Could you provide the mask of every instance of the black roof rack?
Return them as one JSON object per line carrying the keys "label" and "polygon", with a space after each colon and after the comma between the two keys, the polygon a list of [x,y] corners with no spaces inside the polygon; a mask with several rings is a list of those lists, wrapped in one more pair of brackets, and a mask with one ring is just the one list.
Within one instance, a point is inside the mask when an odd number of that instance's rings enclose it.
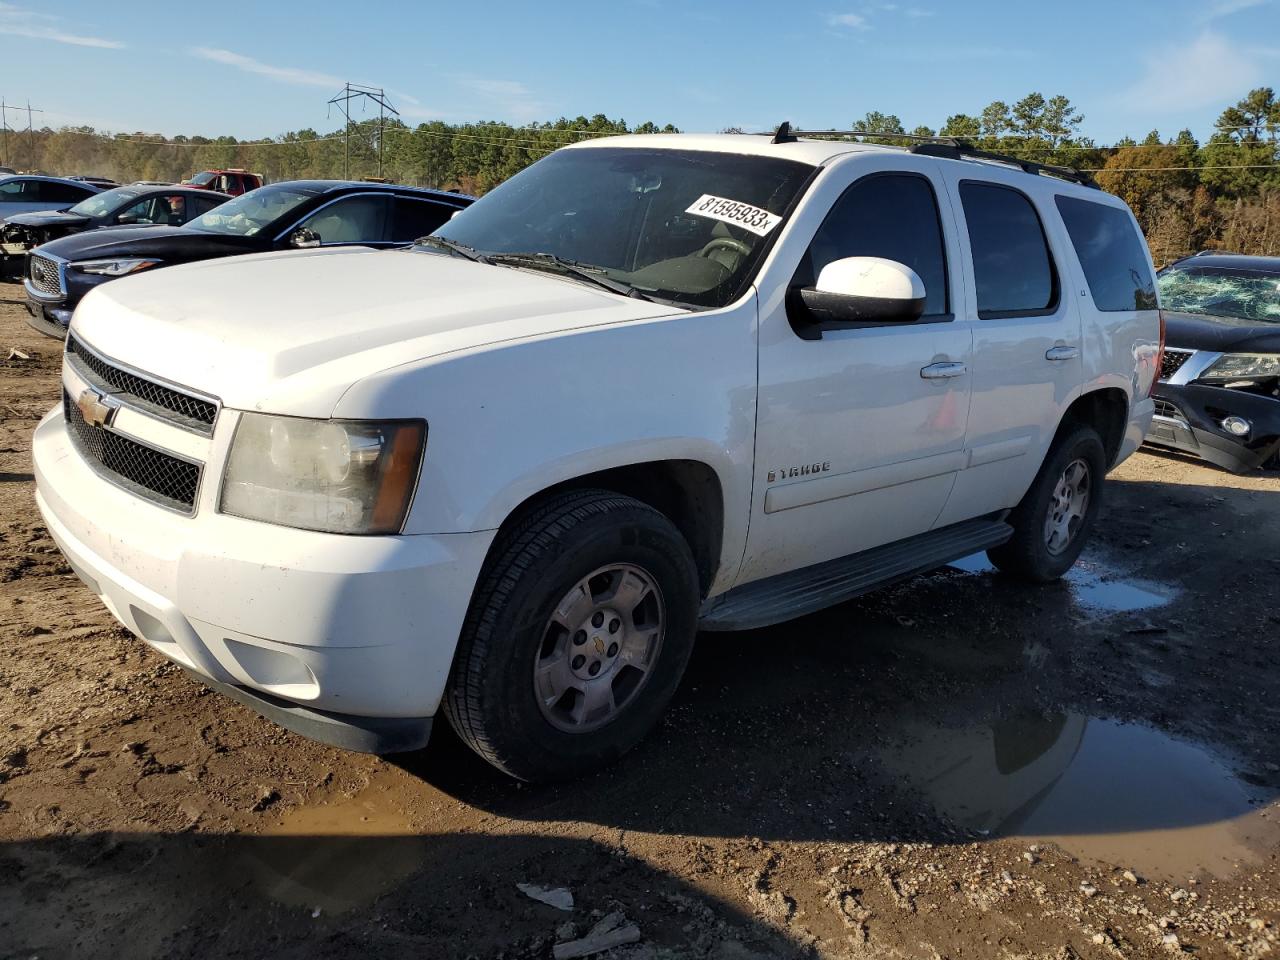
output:
{"label": "black roof rack", "polygon": [[905,140],[912,141],[909,152],[949,159],[980,159],[1012,165],[1029,174],[1051,176],[1096,189],[1101,189],[1090,175],[1071,167],[1035,162],[1004,154],[983,150],[962,138],[943,136],[929,136],[901,133],[888,133],[859,130],[840,131],[836,130],[811,131],[793,130],[788,122],[784,121],[773,135],[772,143],[790,143],[802,137],[812,138],[833,137],[845,138],[852,137]]}

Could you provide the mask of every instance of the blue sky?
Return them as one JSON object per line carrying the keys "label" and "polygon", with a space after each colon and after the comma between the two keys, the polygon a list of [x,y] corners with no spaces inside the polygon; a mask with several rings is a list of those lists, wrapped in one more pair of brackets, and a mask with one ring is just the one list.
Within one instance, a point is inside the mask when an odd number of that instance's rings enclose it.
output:
{"label": "blue sky", "polygon": [[[1167,136],[1185,125],[1203,139],[1221,110],[1257,85],[1280,86],[1280,0],[1074,0],[1070,3],[815,0],[712,2],[693,0],[600,0],[596,2],[344,3],[121,3],[0,0],[0,93],[9,103],[32,101],[50,126],[82,122],[113,131],[267,136],[307,127],[328,131],[339,124],[324,103],[346,80],[384,86],[407,122],[501,120],[519,123],[599,112],[634,123],[650,119],[692,130],[771,128],[783,119],[814,127],[846,126],[869,110],[898,114],[907,125],[939,126],[950,112],[977,112],[993,99],[1015,100],[1029,91],[1067,94],[1085,115],[1084,132],[1105,145],[1126,134],[1140,137],[1154,126]],[[10,127],[26,123],[10,113]]]}

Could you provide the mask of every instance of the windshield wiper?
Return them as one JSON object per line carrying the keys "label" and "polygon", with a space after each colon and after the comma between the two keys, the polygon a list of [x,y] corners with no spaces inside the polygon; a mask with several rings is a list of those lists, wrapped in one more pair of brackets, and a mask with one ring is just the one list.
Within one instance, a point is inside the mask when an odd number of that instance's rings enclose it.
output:
{"label": "windshield wiper", "polygon": [[491,259],[474,248],[442,236],[430,235],[414,240],[414,245],[424,245],[435,246],[475,262],[484,263],[492,263]]}
{"label": "windshield wiper", "polygon": [[603,268],[558,256],[547,252],[516,252],[512,253],[497,253],[488,255],[488,262],[506,265],[528,266],[535,268],[550,269],[588,282],[614,293],[633,298],[645,300],[653,299],[633,286],[605,275]]}

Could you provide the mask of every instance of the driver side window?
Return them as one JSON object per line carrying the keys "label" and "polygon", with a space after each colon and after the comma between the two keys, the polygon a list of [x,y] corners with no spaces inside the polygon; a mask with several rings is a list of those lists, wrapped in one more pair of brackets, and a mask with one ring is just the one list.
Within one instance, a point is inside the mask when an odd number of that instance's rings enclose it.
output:
{"label": "driver side window", "polygon": [[949,314],[946,254],[938,207],[933,187],[925,177],[915,174],[872,174],[853,183],[835,204],[815,236],[797,274],[794,286],[812,286],[824,266],[835,260],[856,256],[878,257],[899,262],[913,269],[924,283],[926,294],[924,317],[941,317]]}
{"label": "driver side window", "polygon": [[321,244],[376,242],[386,241],[387,197],[363,195],[341,199],[317,211],[297,225],[295,229],[304,228],[319,234]]}

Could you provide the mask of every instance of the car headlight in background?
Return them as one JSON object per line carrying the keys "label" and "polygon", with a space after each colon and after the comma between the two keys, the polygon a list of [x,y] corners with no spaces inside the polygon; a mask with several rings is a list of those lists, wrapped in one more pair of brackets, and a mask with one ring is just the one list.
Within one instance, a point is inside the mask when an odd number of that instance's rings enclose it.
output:
{"label": "car headlight in background", "polygon": [[1210,365],[1201,375],[1199,379],[1203,380],[1207,379],[1219,381],[1268,379],[1274,377],[1280,377],[1280,354],[1229,354],[1224,355]]}
{"label": "car headlight in background", "polygon": [[421,420],[376,422],[366,421],[317,420],[242,413],[232,444],[223,480],[219,509],[225,514],[292,527],[343,534],[391,534],[401,530],[416,486],[426,434],[426,424]]}
{"label": "car headlight in background", "polygon": [[136,258],[126,258],[122,259],[108,259],[76,262],[71,265],[74,269],[87,274],[117,277],[138,272],[156,265],[162,262],[154,259]]}

